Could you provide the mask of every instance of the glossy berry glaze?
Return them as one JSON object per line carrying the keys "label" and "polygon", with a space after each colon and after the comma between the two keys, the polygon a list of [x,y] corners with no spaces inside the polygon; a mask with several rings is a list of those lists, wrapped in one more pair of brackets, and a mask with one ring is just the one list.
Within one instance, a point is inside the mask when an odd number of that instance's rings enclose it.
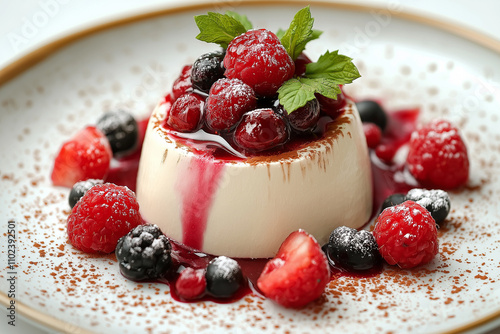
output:
{"label": "glossy berry glaze", "polygon": [[[412,132],[416,129],[416,123],[419,113],[418,109],[397,110],[389,113],[389,121],[378,147],[370,152],[374,189],[374,201],[372,219],[379,211],[382,203],[386,197],[394,193],[404,193],[418,185],[405,168],[404,161],[395,162],[394,154],[408,143]],[[189,302],[178,295],[175,288],[175,282],[183,268],[205,269],[214,256],[195,251],[196,245],[200,245],[203,233],[196,224],[189,227],[190,216],[202,215],[208,213],[203,209],[208,207],[211,196],[200,194],[200,198],[185,198],[183,202],[183,214],[188,216],[184,221],[188,222],[184,244],[191,244],[194,248],[189,248],[180,243],[172,240],[172,255],[174,267],[167,276],[158,282],[169,284],[172,297],[178,301]],[[171,138],[184,145],[190,146],[192,151],[201,155],[209,154],[221,161],[220,168],[215,167],[207,169],[207,166],[201,165],[196,168],[195,175],[191,175],[192,181],[202,185],[207,193],[212,189],[211,180],[215,180],[225,161],[245,160],[248,152],[235,150],[230,144],[230,140],[202,131],[194,133],[181,133],[167,129]],[[248,282],[231,298],[219,298],[205,294],[194,301],[207,300],[219,303],[229,303],[240,299],[252,292],[259,293],[256,283],[258,278],[268,259],[235,259],[239,264]],[[128,157],[115,161],[106,181],[128,186],[134,191],[141,148],[139,146],[137,151]],[[315,131],[305,136],[292,136],[288,142],[281,147],[258,155],[272,155],[297,149],[315,140],[320,139],[325,128],[332,118],[328,116],[322,116]],[[361,272],[350,272],[335,266],[331,263],[331,280],[342,276],[359,277],[368,277],[380,274],[382,266]],[[143,139],[148,119],[139,121],[140,141]],[[171,103],[168,95],[164,103]],[[380,159],[377,149],[383,151]]]}

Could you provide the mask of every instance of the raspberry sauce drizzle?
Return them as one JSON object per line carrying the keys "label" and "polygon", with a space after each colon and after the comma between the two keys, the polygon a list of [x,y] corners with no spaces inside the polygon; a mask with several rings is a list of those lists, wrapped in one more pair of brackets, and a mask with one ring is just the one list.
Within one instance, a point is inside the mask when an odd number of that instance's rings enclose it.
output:
{"label": "raspberry sauce drizzle", "polygon": [[183,239],[182,243],[189,247],[196,249],[202,249],[204,234],[212,202],[219,184],[220,177],[224,168],[224,163],[211,161],[214,159],[206,156],[200,156],[190,161],[190,165],[179,178],[176,183],[176,187],[179,192],[182,202],[181,215]]}

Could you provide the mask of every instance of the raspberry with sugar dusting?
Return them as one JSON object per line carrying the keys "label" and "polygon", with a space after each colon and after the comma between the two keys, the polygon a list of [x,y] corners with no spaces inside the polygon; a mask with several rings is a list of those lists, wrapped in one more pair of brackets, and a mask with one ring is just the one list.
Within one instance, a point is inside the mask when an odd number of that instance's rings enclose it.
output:
{"label": "raspberry with sugar dusting", "polygon": [[67,219],[67,231],[69,239],[72,245],[81,250],[88,253],[109,253],[114,251],[119,239],[125,235],[133,228],[141,224],[142,220],[139,211],[139,205],[133,192],[126,187],[120,186],[110,183],[98,184],[88,190],[82,198],[76,203]]}
{"label": "raspberry with sugar dusting", "polygon": [[265,29],[251,30],[233,39],[229,45],[224,60],[225,76],[229,78],[236,78],[240,79],[254,89],[257,95],[264,96],[273,96],[284,82],[291,78],[294,74],[295,70],[295,66],[294,62],[285,49],[276,35],[270,31]]}
{"label": "raspberry with sugar dusting", "polygon": [[254,92],[250,86],[238,79],[231,79],[223,78],[215,82],[210,89],[209,95],[206,101],[205,114],[205,122],[208,128],[216,132],[231,130],[238,122],[241,118],[243,114],[255,108],[257,104],[257,100]]}
{"label": "raspberry with sugar dusting", "polygon": [[402,268],[412,268],[430,262],[438,252],[438,241],[436,224],[429,211],[420,205],[412,201],[406,201],[401,204],[385,209],[378,217],[373,233],[379,248],[380,253],[387,263],[393,265],[397,265]]}
{"label": "raspberry with sugar dusting", "polygon": [[466,146],[459,133],[458,129],[446,120],[434,120],[411,135],[410,147],[407,159],[408,168],[412,175],[424,186],[429,188],[452,189],[463,185],[467,182],[469,174],[469,160]]}

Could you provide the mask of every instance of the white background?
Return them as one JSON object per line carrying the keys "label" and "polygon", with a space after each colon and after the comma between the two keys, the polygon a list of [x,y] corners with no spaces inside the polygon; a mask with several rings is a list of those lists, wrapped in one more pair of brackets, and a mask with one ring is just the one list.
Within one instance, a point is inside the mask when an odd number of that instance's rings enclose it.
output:
{"label": "white background", "polygon": [[[172,6],[178,3],[211,2],[204,0],[86,0],[0,0],[0,68],[4,67],[13,61],[45,44],[78,30],[120,17]],[[395,3],[399,4],[404,12],[418,13],[465,26],[500,40],[500,1],[492,0],[356,0],[337,0],[337,2],[345,2],[374,5],[383,8]],[[16,327],[8,326],[6,319],[0,319],[0,332],[21,334],[26,333],[40,334],[45,332],[18,318],[16,322]],[[221,3],[228,4],[232,1],[236,2],[240,0],[212,0],[213,3]],[[487,333],[500,334],[500,328]]]}

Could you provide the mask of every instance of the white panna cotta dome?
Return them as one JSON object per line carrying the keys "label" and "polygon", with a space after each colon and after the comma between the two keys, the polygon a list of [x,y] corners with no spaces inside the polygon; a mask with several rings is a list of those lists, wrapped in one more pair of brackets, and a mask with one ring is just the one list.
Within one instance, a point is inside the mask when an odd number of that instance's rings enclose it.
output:
{"label": "white panna cotta dome", "polygon": [[187,246],[210,254],[241,258],[262,258],[273,257],[284,240],[293,231],[303,229],[314,236],[320,244],[326,243],[331,232],[338,226],[361,227],[368,221],[372,212],[372,185],[370,161],[360,118],[354,103],[348,100],[340,116],[328,125],[323,137],[296,150],[275,155],[228,160],[215,158],[210,153],[202,152],[180,140],[161,125],[170,103],[162,103],[155,109],[150,119],[144,141],[137,180],[137,195],[142,216],[146,222],[158,225],[167,236]]}

